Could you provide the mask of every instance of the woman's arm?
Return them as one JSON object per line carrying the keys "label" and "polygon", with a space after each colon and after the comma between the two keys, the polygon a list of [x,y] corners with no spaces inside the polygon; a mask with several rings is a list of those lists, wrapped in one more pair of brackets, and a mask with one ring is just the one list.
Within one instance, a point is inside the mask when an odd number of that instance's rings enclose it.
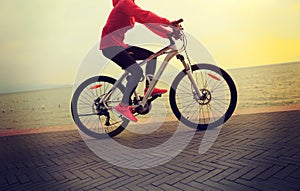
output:
{"label": "woman's arm", "polygon": [[133,2],[134,1],[128,0],[120,0],[122,1],[118,3],[122,3],[123,10],[126,14],[134,17],[136,21],[143,24],[146,23],[153,23],[168,24],[171,22],[167,19],[159,16],[150,11],[144,10],[142,9]]}
{"label": "woman's arm", "polygon": [[166,34],[168,34],[171,32],[162,26],[164,25],[166,26],[170,24],[170,21],[167,19],[159,16],[150,11],[144,10],[142,9],[133,2],[134,1],[128,0],[123,0],[122,3],[122,11],[124,11],[124,13],[131,16],[135,18],[135,21],[145,25],[146,27],[156,34],[164,38],[167,38]]}

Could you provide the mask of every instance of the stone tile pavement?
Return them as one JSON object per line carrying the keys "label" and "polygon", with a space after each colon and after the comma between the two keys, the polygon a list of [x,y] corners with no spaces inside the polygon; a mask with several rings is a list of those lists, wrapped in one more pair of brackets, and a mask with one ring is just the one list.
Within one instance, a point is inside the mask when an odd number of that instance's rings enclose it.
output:
{"label": "stone tile pavement", "polygon": [[[300,111],[290,111],[269,113],[240,115],[233,116],[223,127],[214,145],[205,153],[201,155],[197,152],[204,132],[197,132],[186,149],[171,161],[163,165],[152,168],[135,170],[122,168],[112,165],[98,157],[89,149],[81,138],[77,130],[73,130],[43,133],[0,137],[0,190],[230,190],[300,190]],[[150,144],[164,140],[171,135],[177,122],[166,122],[163,127],[164,131],[145,136],[133,136],[123,132],[116,140],[131,146],[138,144]]]}

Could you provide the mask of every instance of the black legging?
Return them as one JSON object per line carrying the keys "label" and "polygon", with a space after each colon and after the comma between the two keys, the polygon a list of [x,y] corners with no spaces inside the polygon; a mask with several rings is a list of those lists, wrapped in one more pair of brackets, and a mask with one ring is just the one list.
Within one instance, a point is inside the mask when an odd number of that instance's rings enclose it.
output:
{"label": "black legging", "polygon": [[[123,69],[127,71],[131,74],[131,76],[128,80],[122,101],[124,103],[129,103],[131,93],[135,89],[143,75],[143,71],[141,67],[136,63],[136,60],[143,60],[147,58],[153,54],[154,53],[146,49],[134,46],[131,46],[125,49],[125,48],[117,46],[112,46],[114,47],[109,47],[102,50],[103,55],[108,58],[115,62],[117,64]],[[152,59],[147,63],[146,68],[146,75],[153,75],[156,69],[156,59]],[[150,85],[149,84],[148,80],[146,80],[146,86]]]}

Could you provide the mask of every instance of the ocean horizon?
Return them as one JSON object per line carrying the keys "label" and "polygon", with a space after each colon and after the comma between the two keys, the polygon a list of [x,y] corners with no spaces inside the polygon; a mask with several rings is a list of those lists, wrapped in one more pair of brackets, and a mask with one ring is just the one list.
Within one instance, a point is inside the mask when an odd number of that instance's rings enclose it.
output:
{"label": "ocean horizon", "polygon": [[[65,85],[63,87],[59,87],[48,89],[15,92],[0,94],[0,130],[15,129],[36,128],[74,124],[71,115],[70,106],[73,88]],[[294,62],[296,63],[277,64],[253,67],[229,69],[227,70],[234,80],[236,84],[238,92],[238,102],[237,109],[254,108],[278,106],[284,106],[294,104],[300,104],[300,74],[300,62]],[[168,95],[166,95],[159,99],[167,105],[168,105]]]}

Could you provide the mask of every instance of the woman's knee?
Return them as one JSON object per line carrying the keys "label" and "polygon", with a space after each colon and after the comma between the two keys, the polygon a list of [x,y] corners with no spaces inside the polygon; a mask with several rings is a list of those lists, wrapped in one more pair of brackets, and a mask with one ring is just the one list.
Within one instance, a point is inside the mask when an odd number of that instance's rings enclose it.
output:
{"label": "woman's knee", "polygon": [[143,75],[143,71],[141,67],[136,63],[131,65],[127,68],[125,69],[132,74],[132,75],[141,77]]}

